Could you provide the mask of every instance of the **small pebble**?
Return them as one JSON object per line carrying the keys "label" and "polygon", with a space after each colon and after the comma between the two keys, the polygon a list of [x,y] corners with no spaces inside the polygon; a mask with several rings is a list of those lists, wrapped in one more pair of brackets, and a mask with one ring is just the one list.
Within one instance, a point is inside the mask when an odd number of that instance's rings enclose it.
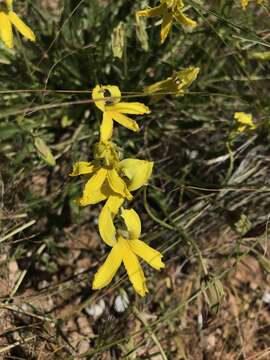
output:
{"label": "small pebble", "polygon": [[93,316],[94,319],[98,319],[103,313],[105,309],[105,303],[103,299],[102,299],[96,304],[94,304],[85,308],[85,312],[86,311],[88,315]]}
{"label": "small pebble", "polygon": [[127,294],[125,293],[122,294],[117,296],[116,297],[114,301],[114,308],[117,313],[122,313],[127,309],[129,304],[129,300]]}
{"label": "small pebble", "polygon": [[265,292],[263,296],[262,301],[265,303],[270,304],[270,292]]}

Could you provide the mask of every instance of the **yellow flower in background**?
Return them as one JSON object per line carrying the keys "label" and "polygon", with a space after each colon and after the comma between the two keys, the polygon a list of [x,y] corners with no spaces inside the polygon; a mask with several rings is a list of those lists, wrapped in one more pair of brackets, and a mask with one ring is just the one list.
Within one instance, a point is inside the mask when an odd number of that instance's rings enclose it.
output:
{"label": "yellow flower in background", "polygon": [[93,283],[93,289],[99,289],[108,285],[111,281],[122,263],[123,262],[129,278],[135,290],[139,295],[144,296],[148,291],[144,274],[138,259],[139,257],[146,261],[150,266],[157,270],[163,269],[165,265],[162,261],[162,254],[139,239],[141,232],[141,222],[137,213],[133,210],[122,209],[121,216],[124,221],[126,228],[125,230],[119,230],[117,234],[114,224],[112,216],[109,209],[105,208],[103,211],[103,220],[100,224],[101,235],[106,243],[112,247],[112,249],[104,263],[95,275]]}
{"label": "yellow flower in background", "polygon": [[[176,72],[171,76],[166,79],[147,86],[144,90],[145,93],[150,95],[155,94],[152,98],[151,102],[154,103],[158,101],[162,98],[168,93],[172,95],[183,96],[188,87],[195,81],[201,68],[195,67],[189,67],[187,68]],[[159,96],[158,93],[162,93]]]}
{"label": "yellow flower in background", "polygon": [[113,121],[117,122],[121,125],[135,132],[139,131],[139,127],[136,121],[123,114],[132,114],[136,115],[149,114],[150,112],[149,108],[143,104],[138,102],[121,102],[121,93],[120,89],[116,86],[109,85],[107,86],[98,85],[93,89],[92,96],[93,101],[94,100],[95,104],[103,113],[103,117],[100,129],[100,140],[103,142],[109,141],[112,136],[113,128]]}
{"label": "yellow flower in background", "polygon": [[257,51],[253,52],[252,52],[248,54],[249,59],[255,59],[259,61],[270,61],[270,51],[262,51],[256,52]]}
{"label": "yellow flower in background", "polygon": [[120,162],[118,150],[114,144],[110,142],[103,143],[99,142],[95,147],[94,158],[94,162],[87,162],[81,161],[74,164],[72,173],[69,176],[76,176],[83,175],[87,177],[82,196],[78,201],[81,206],[85,206],[98,203],[107,199],[106,205],[114,215],[118,212],[118,210],[123,203],[125,199],[131,200],[133,197],[130,191],[134,191],[147,183],[152,173],[153,163],[148,161],[136,159],[125,159]]}
{"label": "yellow flower in background", "polygon": [[[249,0],[241,0],[241,2],[243,10],[246,10],[247,6],[248,8]],[[256,0],[257,5],[258,4],[261,4],[264,0]]]}
{"label": "yellow flower in background", "polygon": [[154,17],[158,16],[162,17],[161,33],[160,34],[161,44],[164,43],[171,29],[174,21],[180,25],[185,28],[195,28],[197,25],[196,21],[189,18],[185,15],[183,11],[184,7],[184,4],[182,0],[160,0],[160,5],[156,7],[136,12],[136,16]]}
{"label": "yellow flower in background", "polygon": [[238,125],[237,132],[243,132],[247,130],[254,130],[256,127],[255,123],[254,125],[252,114],[248,114],[243,112],[236,112],[234,115],[234,119],[237,121]]}
{"label": "yellow flower in background", "polygon": [[12,9],[12,5],[13,1],[11,0],[5,0],[5,5],[0,5],[0,38],[8,48],[13,48],[13,39],[12,26],[13,24],[16,28],[23,36],[32,41],[35,41],[36,37],[32,30],[22,21]]}

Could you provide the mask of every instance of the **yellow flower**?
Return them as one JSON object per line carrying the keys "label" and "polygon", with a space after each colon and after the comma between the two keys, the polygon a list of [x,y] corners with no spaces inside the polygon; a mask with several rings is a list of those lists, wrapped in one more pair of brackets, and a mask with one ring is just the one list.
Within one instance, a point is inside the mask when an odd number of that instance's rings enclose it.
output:
{"label": "yellow flower", "polygon": [[12,0],[5,0],[5,5],[0,5],[0,38],[5,44],[9,48],[13,48],[13,40],[12,25],[14,25],[21,34],[28,39],[35,42],[36,37],[32,30],[22,21],[12,9]]}
{"label": "yellow flower", "polygon": [[139,239],[141,231],[141,222],[137,213],[133,210],[122,209],[121,217],[124,221],[127,230],[119,230],[117,233],[113,223],[113,219],[109,209],[104,207],[102,211],[103,215],[103,220],[100,224],[100,232],[103,237],[103,240],[112,247],[112,249],[104,263],[95,275],[93,283],[93,289],[99,289],[104,287],[110,283],[122,263],[123,262],[129,278],[135,290],[139,295],[144,296],[148,291],[144,274],[137,257],[138,256],[145,260],[149,265],[158,270],[164,268],[165,264],[161,261],[162,254],[149,246]]}
{"label": "yellow flower", "polygon": [[114,144],[110,142],[103,143],[99,142],[96,146],[94,156],[95,160],[92,162],[85,162],[83,161],[75,163],[73,167],[73,171],[70,176],[86,175],[88,179],[85,185],[82,196],[78,201],[81,206],[95,204],[107,199],[106,205],[114,215],[118,212],[118,210],[123,203],[125,199],[131,200],[132,198],[130,191],[134,191],[146,184],[151,175],[152,171],[153,163],[148,161],[133,159],[125,159],[121,161],[119,159],[119,154]]}
{"label": "yellow flower", "polygon": [[193,20],[189,18],[185,15],[183,11],[184,7],[184,4],[182,0],[160,0],[160,5],[156,7],[144,10],[137,12],[136,16],[143,16],[150,17],[161,16],[162,18],[161,32],[160,35],[161,40],[161,44],[163,44],[167,37],[172,27],[174,21],[176,22],[185,28],[192,28],[196,27],[197,23]]}
{"label": "yellow flower", "polygon": [[[249,0],[241,0],[241,2],[243,10],[246,10],[247,6],[248,8]],[[264,0],[256,0],[257,5],[258,4],[261,4]]]}
{"label": "yellow flower", "polygon": [[150,112],[149,108],[143,104],[138,102],[121,102],[121,93],[120,89],[116,86],[109,85],[107,86],[97,85],[93,90],[92,94],[92,98],[95,102],[95,104],[103,113],[103,117],[100,129],[100,140],[103,142],[109,141],[112,136],[113,128],[113,120],[117,122],[121,125],[135,132],[139,131],[139,127],[136,121],[123,114],[134,114],[138,115],[143,114],[149,114]]}
{"label": "yellow flower", "polygon": [[243,112],[236,112],[234,115],[234,119],[237,121],[238,125],[237,132],[243,132],[247,130],[254,130],[256,127],[255,123],[254,125],[252,114],[248,114]]}
{"label": "yellow flower", "polygon": [[[160,81],[153,84],[145,88],[144,92],[150,95],[157,93],[152,99],[152,103],[158,101],[166,95],[166,93],[172,93],[172,95],[180,96],[184,95],[187,88],[191,85],[193,81],[195,81],[200,70],[200,68],[196,67],[189,67],[174,73],[171,77],[169,77],[165,80]],[[162,93],[159,96],[158,93]]]}

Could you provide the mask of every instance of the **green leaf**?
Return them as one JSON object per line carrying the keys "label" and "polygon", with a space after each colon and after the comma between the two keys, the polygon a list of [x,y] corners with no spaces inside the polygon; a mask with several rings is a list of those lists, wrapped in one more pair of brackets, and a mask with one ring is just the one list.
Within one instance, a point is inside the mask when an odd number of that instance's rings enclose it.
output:
{"label": "green leaf", "polygon": [[148,51],[149,49],[148,35],[146,31],[146,20],[138,16],[136,16],[136,35],[143,49],[143,50]]}
{"label": "green leaf", "polygon": [[119,22],[118,26],[113,30],[111,39],[112,43],[112,49],[114,57],[119,57],[117,58],[122,59],[125,45],[125,36],[126,38],[125,31],[125,27],[123,23],[124,22]]}
{"label": "green leaf", "polygon": [[15,125],[8,123],[4,123],[0,125],[0,140],[7,140],[14,137],[16,135],[21,131],[19,127]]}
{"label": "green leaf", "polygon": [[55,166],[56,162],[52,153],[50,149],[42,138],[38,137],[36,137],[34,141],[34,144],[41,158],[48,164],[52,166]]}

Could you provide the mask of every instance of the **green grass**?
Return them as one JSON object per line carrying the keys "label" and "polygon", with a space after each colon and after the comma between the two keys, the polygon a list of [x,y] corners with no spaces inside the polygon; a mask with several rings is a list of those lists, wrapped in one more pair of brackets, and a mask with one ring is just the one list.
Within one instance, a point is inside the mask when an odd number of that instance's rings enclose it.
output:
{"label": "green grass", "polygon": [[[56,12],[37,1],[16,1],[14,5],[18,13],[34,29],[38,39],[36,43],[26,42],[17,34],[15,50],[7,50],[0,44],[1,81],[0,94],[0,183],[1,265],[0,286],[1,306],[0,354],[7,359],[76,359],[80,358],[99,359],[196,359],[252,359],[267,358],[269,345],[266,304],[261,300],[267,284],[266,275],[269,271],[268,236],[267,232],[270,205],[269,160],[269,127],[270,123],[269,80],[270,62],[252,59],[253,52],[269,51],[269,3],[257,8],[252,2],[247,11],[243,12],[238,1],[185,1],[190,16],[198,21],[198,27],[190,34],[175,26],[164,46],[159,44],[160,19],[149,19],[146,24],[148,39],[144,37],[144,47],[136,35],[135,11],[149,5],[156,5],[156,1],[60,1]],[[92,159],[92,145],[98,140],[100,114],[91,103],[91,90],[97,83],[118,85],[128,99],[135,92],[138,100],[151,106],[151,114],[140,119],[141,132],[134,134],[119,126],[115,131],[116,142],[125,151],[125,156],[155,161],[153,176],[148,187],[137,192],[132,205],[142,216],[143,239],[164,253],[166,268],[159,273],[145,268],[149,286],[149,297],[142,299],[136,296],[123,270],[115,278],[111,285],[100,291],[91,291],[92,278],[109,250],[97,235],[98,205],[80,209],[73,201],[82,193],[82,182],[68,177],[74,161]],[[173,71],[190,66],[200,67],[200,74],[184,97],[167,96],[161,101],[152,105],[143,93],[143,87],[170,76]],[[218,313],[206,301],[204,284],[206,267],[211,276],[206,286],[211,291],[220,279],[226,295],[217,299],[220,304]],[[123,59],[113,58],[110,35],[120,22],[124,23],[125,46]],[[238,111],[252,113],[257,127],[255,131],[236,134],[233,114]],[[52,151],[56,164],[52,167],[42,158],[35,144],[39,137]],[[128,295],[130,303],[127,311],[120,315],[113,310],[114,297],[124,292]],[[97,319],[88,312],[103,299],[106,311]],[[199,314],[203,315],[203,329],[198,326]]]}

